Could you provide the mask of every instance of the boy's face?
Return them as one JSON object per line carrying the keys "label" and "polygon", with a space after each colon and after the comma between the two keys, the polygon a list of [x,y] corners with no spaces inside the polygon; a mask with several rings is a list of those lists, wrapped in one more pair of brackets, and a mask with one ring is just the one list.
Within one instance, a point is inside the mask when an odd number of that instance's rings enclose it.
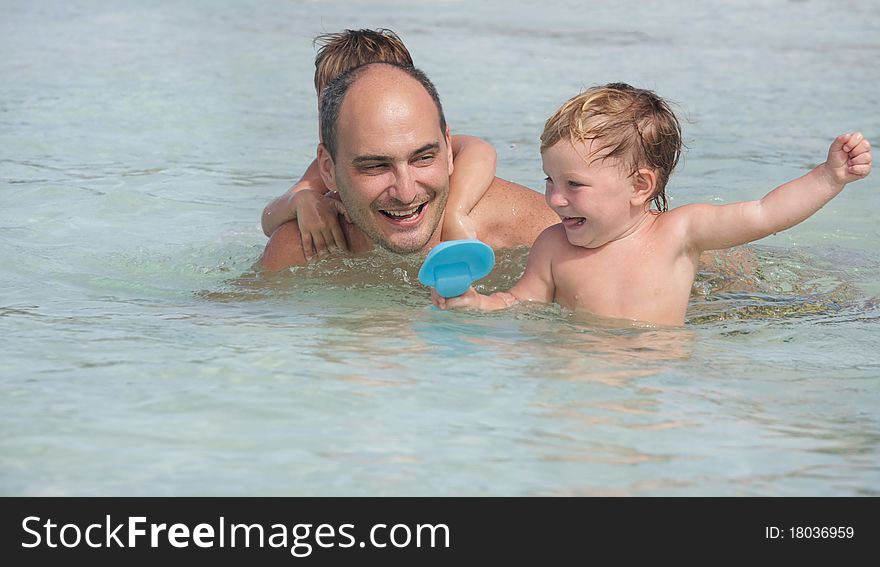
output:
{"label": "boy's face", "polygon": [[567,140],[561,140],[541,154],[546,178],[545,201],[560,216],[568,240],[571,244],[588,248],[597,248],[612,241],[625,237],[638,223],[645,208],[636,204],[632,177],[626,175],[619,161],[615,158],[597,160],[592,151],[592,143],[577,142],[573,145]]}

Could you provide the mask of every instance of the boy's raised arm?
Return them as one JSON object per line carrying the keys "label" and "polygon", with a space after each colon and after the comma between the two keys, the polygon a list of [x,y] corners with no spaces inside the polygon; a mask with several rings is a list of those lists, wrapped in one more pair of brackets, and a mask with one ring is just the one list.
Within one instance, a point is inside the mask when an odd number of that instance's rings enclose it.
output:
{"label": "boy's raised arm", "polygon": [[338,214],[344,212],[339,201],[325,198],[328,190],[320,175],[317,160],[313,160],[299,181],[284,194],[275,199],[264,208],[261,221],[264,234],[270,237],[278,227],[287,222],[296,219],[300,228],[303,247],[307,260],[311,259],[314,253],[321,255],[331,248],[348,249],[338,219]]}
{"label": "boy's raised arm", "polygon": [[293,197],[302,190],[310,190],[319,194],[325,193],[327,189],[320,175],[316,158],[310,164],[298,182],[282,195],[274,199],[264,208],[261,219],[261,224],[265,235],[269,236],[282,224],[296,218]]}
{"label": "boy's raised arm", "polygon": [[699,251],[727,248],[751,242],[799,224],[817,211],[840,192],[846,184],[867,176],[870,172],[872,160],[869,143],[860,132],[839,135],[829,149],[827,160],[802,177],[781,185],[759,200],[719,206],[707,205],[688,205],[680,208],[680,212],[687,215],[687,240],[690,246]]}
{"label": "boy's raised arm", "polygon": [[493,146],[481,138],[463,135],[452,136],[452,146],[454,165],[449,182],[449,195],[443,229],[445,239],[476,238],[476,227],[468,216],[470,212],[484,195],[495,178],[497,154]]}

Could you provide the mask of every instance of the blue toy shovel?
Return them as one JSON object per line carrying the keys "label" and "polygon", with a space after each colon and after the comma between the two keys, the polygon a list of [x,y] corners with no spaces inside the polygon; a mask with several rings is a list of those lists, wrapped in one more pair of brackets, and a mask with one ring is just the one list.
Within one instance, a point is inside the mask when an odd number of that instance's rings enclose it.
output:
{"label": "blue toy shovel", "polygon": [[443,242],[432,249],[426,258],[418,274],[419,281],[425,285],[435,288],[440,295],[445,298],[458,296],[466,292],[473,282],[486,276],[491,272],[495,261],[495,256],[492,248],[478,240],[470,239]]}

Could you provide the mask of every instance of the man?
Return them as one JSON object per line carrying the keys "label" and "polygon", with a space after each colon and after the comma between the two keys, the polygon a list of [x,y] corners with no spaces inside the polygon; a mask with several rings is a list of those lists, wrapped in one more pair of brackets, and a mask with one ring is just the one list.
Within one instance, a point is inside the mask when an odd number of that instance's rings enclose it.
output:
{"label": "man", "polygon": [[[336,191],[351,221],[341,223],[350,251],[355,254],[367,252],[377,245],[397,253],[419,253],[428,251],[442,240],[441,227],[449,189],[449,177],[453,167],[449,133],[436,90],[424,74],[414,68],[378,63],[355,68],[334,79],[325,89],[321,97],[320,118],[323,143],[319,146],[317,161],[323,181],[331,191]],[[558,222],[558,217],[546,206],[542,194],[497,178],[471,213],[479,238],[494,248],[531,245],[543,229]],[[271,236],[258,265],[265,270],[276,270],[307,263],[296,220],[280,226]]]}

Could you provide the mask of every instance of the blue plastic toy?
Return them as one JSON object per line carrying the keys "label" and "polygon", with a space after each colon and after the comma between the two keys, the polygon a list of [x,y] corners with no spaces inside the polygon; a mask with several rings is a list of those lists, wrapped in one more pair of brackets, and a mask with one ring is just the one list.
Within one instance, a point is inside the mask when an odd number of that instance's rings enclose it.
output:
{"label": "blue plastic toy", "polygon": [[491,247],[478,240],[455,240],[443,242],[432,249],[426,258],[418,274],[419,281],[425,285],[435,288],[440,295],[446,298],[458,296],[466,292],[473,282],[486,276],[491,272],[495,261],[495,256]]}

